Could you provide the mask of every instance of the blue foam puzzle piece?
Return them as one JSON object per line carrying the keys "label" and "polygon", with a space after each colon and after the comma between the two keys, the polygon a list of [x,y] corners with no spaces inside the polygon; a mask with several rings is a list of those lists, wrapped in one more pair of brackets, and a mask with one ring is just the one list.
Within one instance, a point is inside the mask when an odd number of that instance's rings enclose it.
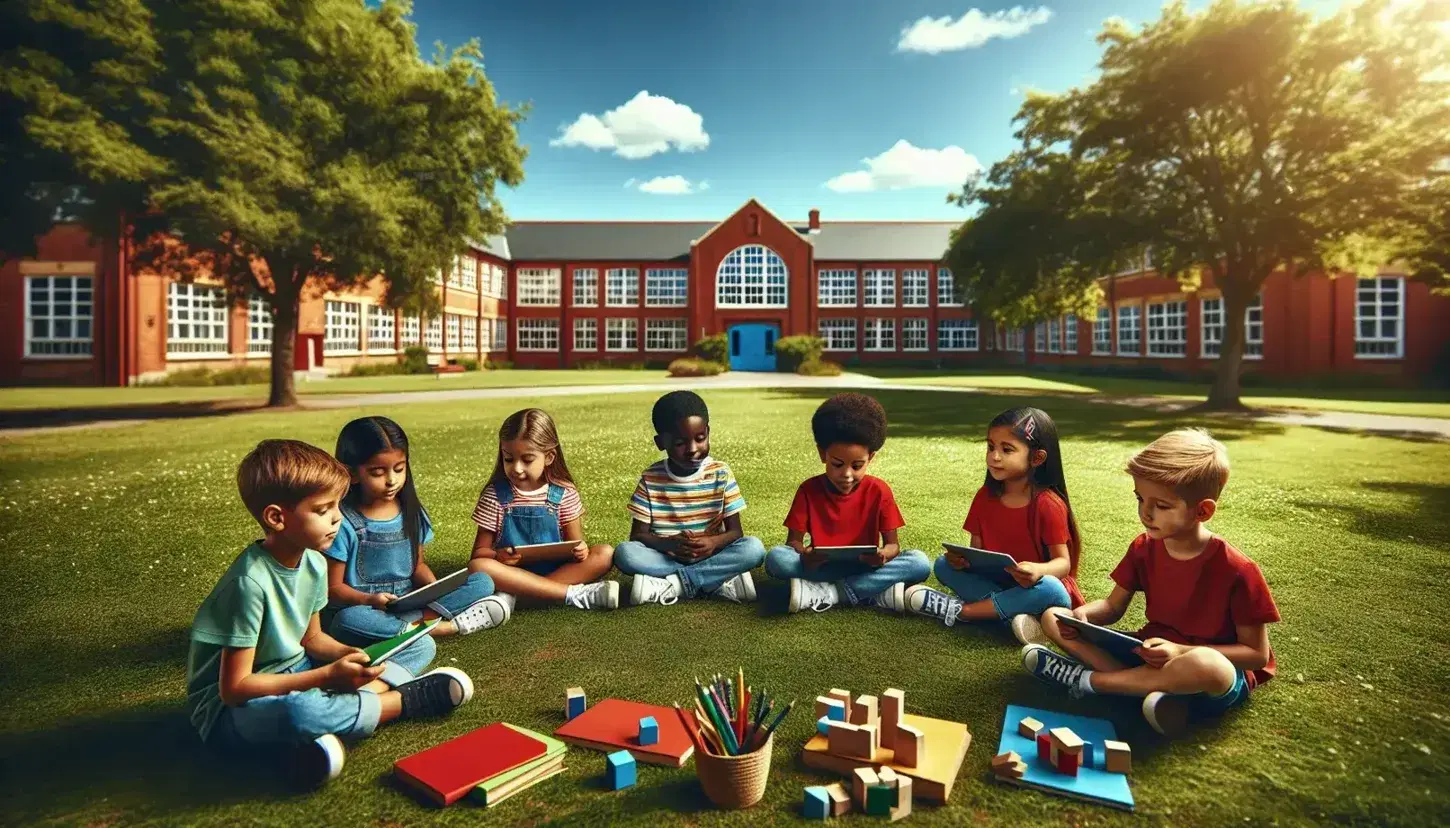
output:
{"label": "blue foam puzzle piece", "polygon": [[818,719],[816,726],[819,734],[824,736],[828,736],[830,727],[829,724],[832,720],[829,716],[824,716]]}
{"label": "blue foam puzzle piece", "polygon": [[803,808],[805,817],[815,819],[825,819],[830,816],[831,800],[826,788],[818,786],[804,788],[804,799]]}
{"label": "blue foam puzzle piece", "polygon": [[1091,767],[1085,760],[1077,776],[1061,775],[1035,759],[1038,753],[1034,742],[1018,734],[1017,724],[1024,716],[1030,716],[1044,723],[1046,730],[1061,727],[1069,727],[1086,742],[1091,741],[1095,758],[1102,755],[1104,741],[1117,739],[1114,725],[1107,720],[1073,715],[1009,704],[1006,712],[997,754],[1014,751],[1027,760],[1027,772],[1021,780],[1004,780],[1009,782],[1129,810],[1133,810],[1134,802],[1126,775],[1108,772],[1095,763]]}
{"label": "blue foam puzzle piece", "polygon": [[634,785],[637,779],[637,770],[635,758],[627,751],[617,751],[606,756],[606,778],[611,790],[617,790]]}
{"label": "blue foam puzzle piece", "polygon": [[846,706],[838,700],[833,700],[833,704],[828,704],[826,708],[827,712],[827,718],[836,721],[847,722],[847,716]]}

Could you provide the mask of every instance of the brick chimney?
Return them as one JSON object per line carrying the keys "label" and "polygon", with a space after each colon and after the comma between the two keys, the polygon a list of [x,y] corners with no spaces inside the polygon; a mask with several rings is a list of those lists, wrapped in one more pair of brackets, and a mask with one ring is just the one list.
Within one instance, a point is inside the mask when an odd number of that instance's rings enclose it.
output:
{"label": "brick chimney", "polygon": [[809,213],[808,229],[812,231],[818,231],[820,228],[820,209],[811,209]]}

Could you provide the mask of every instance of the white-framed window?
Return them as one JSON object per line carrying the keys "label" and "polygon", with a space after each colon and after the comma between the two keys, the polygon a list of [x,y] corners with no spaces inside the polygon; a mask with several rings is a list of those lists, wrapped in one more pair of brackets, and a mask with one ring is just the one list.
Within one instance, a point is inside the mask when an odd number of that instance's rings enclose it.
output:
{"label": "white-framed window", "polygon": [[1054,318],[1047,322],[1047,353],[1061,353],[1061,324],[1059,319]]}
{"label": "white-framed window", "polygon": [[1077,354],[1078,350],[1078,333],[1079,321],[1075,314],[1068,314],[1063,318],[1064,342],[1063,351],[1068,354]]}
{"label": "white-framed window", "polygon": [[521,306],[558,306],[560,301],[560,268],[520,268],[517,275],[518,283],[517,303]]}
{"label": "white-framed window", "polygon": [[248,298],[248,354],[270,354],[272,349],[273,315],[270,304],[264,297],[253,295]]}
{"label": "white-framed window", "polygon": [[774,251],[762,245],[747,245],[736,249],[724,257],[717,271],[717,307],[787,307],[788,270],[783,259]]}
{"label": "white-framed window", "polygon": [[947,268],[938,268],[937,275],[938,306],[947,307],[960,307],[965,304],[958,295],[952,271]]}
{"label": "white-framed window", "polygon": [[902,306],[907,307],[925,307],[929,305],[929,290],[930,270],[924,269],[907,269],[902,271]]}
{"label": "white-framed window", "polygon": [[411,314],[403,316],[402,323],[401,346],[405,348],[421,345],[421,321],[418,315]]}
{"label": "white-framed window", "polygon": [[824,344],[824,351],[855,351],[857,347],[857,333],[858,327],[856,319],[820,319],[819,324],[819,332]]}
{"label": "white-framed window", "polygon": [[362,304],[355,302],[328,300],[325,304],[325,327],[324,352],[347,352],[360,350],[361,344]]}
{"label": "white-framed window", "polygon": [[1093,327],[1092,354],[1097,355],[1110,355],[1112,350],[1111,330],[1112,326],[1112,310],[1106,307],[1099,307],[1096,312]]}
{"label": "white-framed window", "polygon": [[895,269],[865,269],[863,273],[863,290],[864,306],[869,307],[894,307],[896,303],[896,286]]}
{"label": "white-framed window", "polygon": [[904,351],[929,351],[929,321],[925,318],[907,318],[902,320],[902,347]]}
{"label": "white-framed window", "polygon": [[485,353],[493,349],[493,320],[489,319],[481,319],[478,332],[479,338],[479,350]]}
{"label": "white-framed window", "polygon": [[480,283],[481,291],[484,295],[496,298],[506,298],[506,283],[507,271],[505,267],[491,262],[483,261],[480,265]]}
{"label": "white-framed window", "polygon": [[598,270],[594,268],[573,268],[572,273],[572,304],[576,307],[598,307]]}
{"label": "white-framed window", "polygon": [[394,341],[395,327],[394,312],[390,309],[376,305],[368,307],[368,329],[367,346],[370,351],[381,351],[394,350],[396,346]]}
{"label": "white-framed window", "polygon": [[461,349],[467,351],[476,351],[478,348],[477,333],[477,324],[478,320],[474,317],[469,316],[461,317],[462,328],[461,343]]}
{"label": "white-framed window", "polygon": [[864,328],[864,350],[871,351],[896,351],[896,327],[894,319],[884,318],[865,319]]}
{"label": "white-framed window", "polygon": [[455,314],[446,314],[446,337],[447,349],[451,352],[457,352],[461,347],[461,319],[459,315]]}
{"label": "white-framed window", "polygon": [[431,350],[441,350],[443,341],[443,327],[442,318],[434,317],[426,320],[424,327],[424,346]]}
{"label": "white-framed window", "polygon": [[594,318],[576,318],[574,321],[572,350],[577,351],[598,351],[598,320]]}
{"label": "white-framed window", "polygon": [[1047,351],[1048,345],[1047,322],[1037,322],[1034,327],[1034,351],[1040,353]]}
{"label": "white-framed window", "polygon": [[25,356],[54,357],[83,357],[93,354],[93,276],[28,276],[26,280]]}
{"label": "white-framed window", "polygon": [[853,307],[857,305],[857,272],[853,269],[823,269],[818,272],[818,307],[833,307],[842,306]]}
{"label": "white-framed window", "polygon": [[639,270],[635,268],[608,268],[606,272],[606,295],[605,302],[607,307],[634,307],[639,305]]}
{"label": "white-framed window", "polygon": [[494,333],[492,343],[493,349],[497,350],[506,351],[508,347],[508,318],[498,318],[494,320]]}
{"label": "white-framed window", "polygon": [[938,322],[937,343],[938,351],[977,351],[979,347],[978,322],[974,319],[943,319]]}
{"label": "white-framed window", "polygon": [[479,261],[471,253],[463,256],[461,279],[461,286],[466,290],[476,292],[478,288],[479,274]]}
{"label": "white-framed window", "polygon": [[1118,356],[1141,356],[1141,321],[1142,308],[1138,305],[1122,305],[1117,308],[1118,342]]}
{"label": "white-framed window", "polygon": [[687,305],[688,297],[688,270],[684,268],[651,268],[646,270],[646,305],[650,307],[682,307]]}
{"label": "white-framed window", "polygon": [[626,352],[638,350],[638,319],[632,318],[611,318],[606,320],[606,351]]}
{"label": "white-framed window", "polygon": [[1148,355],[1160,357],[1181,357],[1186,354],[1187,304],[1185,300],[1175,300],[1147,304],[1147,325]]}
{"label": "white-framed window", "polygon": [[559,351],[559,322],[555,319],[520,319],[517,323],[517,351]]}
{"label": "white-framed window", "polygon": [[1002,328],[998,327],[998,342],[999,350],[1010,352],[1025,352],[1026,338],[1026,328]]}
{"label": "white-framed window", "polygon": [[687,321],[683,319],[647,319],[646,323],[645,336],[645,351],[683,351],[688,347],[687,336],[688,338]]}
{"label": "white-framed window", "polygon": [[[1221,297],[1201,299],[1201,355],[1205,358],[1219,357],[1224,330],[1224,305]],[[1262,295],[1255,297],[1246,309],[1245,321],[1243,359],[1261,359],[1263,344],[1263,312]]]}
{"label": "white-framed window", "polygon": [[1355,322],[1355,357],[1365,359],[1390,359],[1403,357],[1404,329],[1404,278],[1396,276],[1383,276],[1357,280]]}
{"label": "white-framed window", "polygon": [[219,288],[202,285],[171,282],[168,287],[167,316],[167,354],[228,353],[228,322],[224,291]]}

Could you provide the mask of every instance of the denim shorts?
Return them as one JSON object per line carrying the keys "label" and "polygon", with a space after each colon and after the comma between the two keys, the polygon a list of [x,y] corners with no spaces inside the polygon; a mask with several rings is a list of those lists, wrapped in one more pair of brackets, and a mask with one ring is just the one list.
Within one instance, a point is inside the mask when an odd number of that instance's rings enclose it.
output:
{"label": "denim shorts", "polygon": [[1219,716],[1247,702],[1250,692],[1244,670],[1236,670],[1234,684],[1229,690],[1218,696],[1202,693],[1191,694],[1185,697],[1193,716],[1203,718],[1211,718]]}

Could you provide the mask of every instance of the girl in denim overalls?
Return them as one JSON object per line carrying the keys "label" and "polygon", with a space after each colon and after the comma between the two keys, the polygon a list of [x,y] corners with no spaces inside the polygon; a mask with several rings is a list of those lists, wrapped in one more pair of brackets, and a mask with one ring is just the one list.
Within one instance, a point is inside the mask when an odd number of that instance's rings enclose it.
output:
{"label": "girl in denim overalls", "polygon": [[[500,428],[498,454],[493,474],[481,493],[473,518],[479,527],[469,568],[491,577],[501,593],[547,603],[560,603],[582,609],[615,609],[618,605],[619,583],[601,580],[612,567],[613,549],[610,545],[587,545],[582,532],[583,505],[568,470],[552,419],[541,409],[527,409],[511,415]],[[565,541],[577,542],[572,559],[526,564],[514,548],[522,545]]]}
{"label": "girl in denim overalls", "polygon": [[[495,586],[487,574],[473,571],[463,585],[420,610],[389,612],[385,606],[395,598],[438,579],[423,558],[423,547],[432,540],[432,526],[419,501],[409,465],[407,436],[397,424],[386,417],[367,417],[348,422],[339,435],[335,456],[351,471],[352,483],[341,507],[344,518],[333,544],[325,553],[329,560],[329,595],[332,606],[341,606],[330,626],[334,637],[365,643],[390,638],[421,620],[444,619],[433,631],[432,635],[466,634],[506,623],[511,613],[511,602],[493,596]],[[433,647],[431,640],[421,646]]]}

